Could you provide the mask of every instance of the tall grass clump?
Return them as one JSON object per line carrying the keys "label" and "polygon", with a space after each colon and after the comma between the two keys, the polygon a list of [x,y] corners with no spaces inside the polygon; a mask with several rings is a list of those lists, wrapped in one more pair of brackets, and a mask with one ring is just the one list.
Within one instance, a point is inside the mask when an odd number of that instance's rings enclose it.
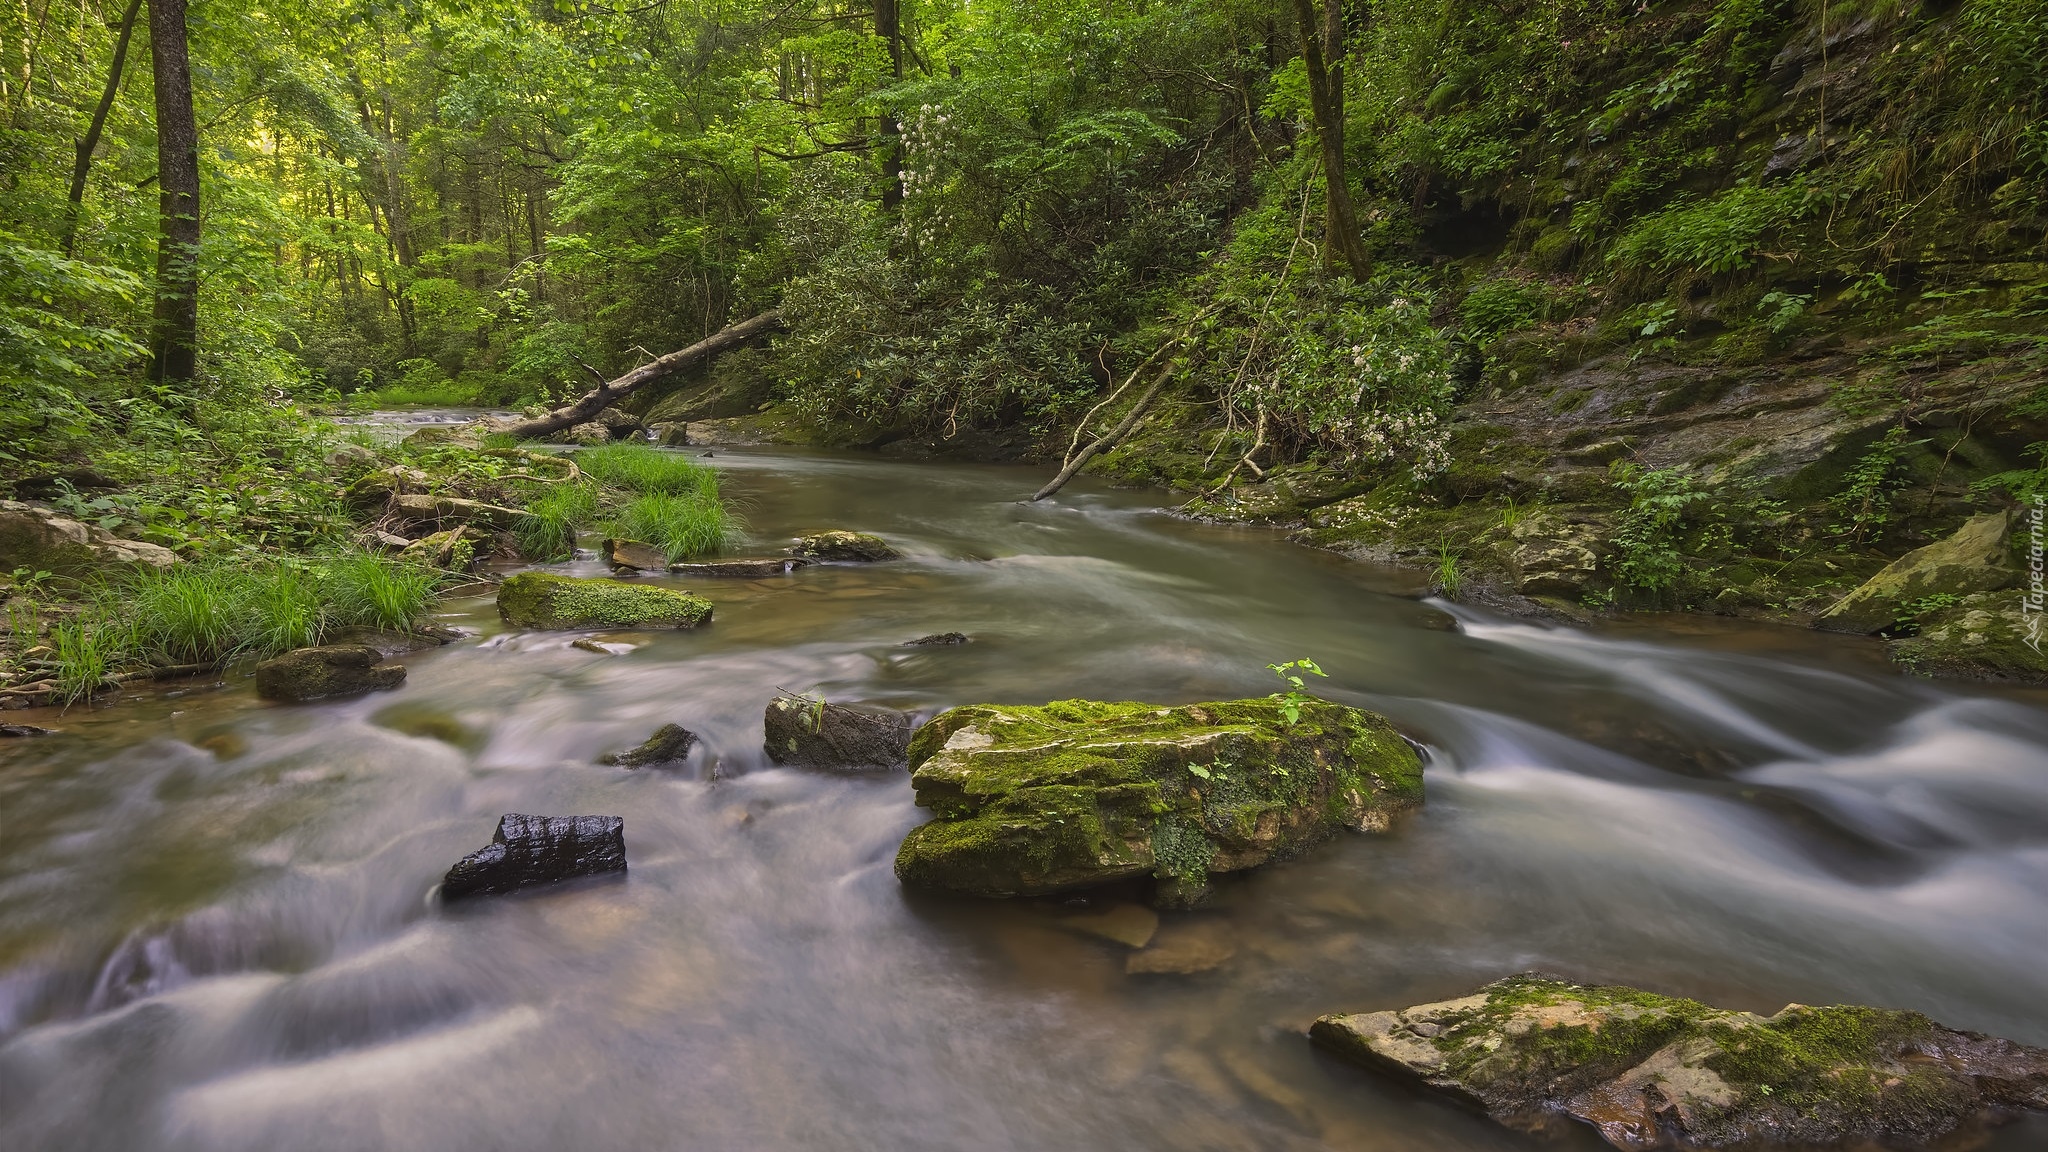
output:
{"label": "tall grass clump", "polygon": [[422,564],[398,561],[364,552],[349,552],[327,559],[322,566],[327,617],[334,627],[360,626],[403,631],[415,625],[425,614],[444,575]]}
{"label": "tall grass clump", "polygon": [[554,484],[525,504],[525,514],[515,526],[514,533],[522,555],[535,560],[565,560],[573,555],[577,525],[590,521],[598,511],[598,495],[595,485],[587,483]]}
{"label": "tall grass clump", "polygon": [[579,451],[574,456],[577,466],[599,483],[643,495],[694,495],[707,500],[717,500],[719,492],[719,477],[716,471],[679,454],[665,451],[643,444],[617,443]]}
{"label": "tall grass clump", "polygon": [[90,697],[100,688],[112,665],[119,660],[122,635],[112,620],[91,621],[75,619],[54,625],[49,634],[59,668],[56,674],[56,697],[67,706]]}
{"label": "tall grass clump", "polygon": [[733,515],[714,497],[654,493],[637,496],[624,505],[610,522],[612,535],[646,541],[662,549],[671,564],[683,558],[716,554],[724,549],[737,530]]}

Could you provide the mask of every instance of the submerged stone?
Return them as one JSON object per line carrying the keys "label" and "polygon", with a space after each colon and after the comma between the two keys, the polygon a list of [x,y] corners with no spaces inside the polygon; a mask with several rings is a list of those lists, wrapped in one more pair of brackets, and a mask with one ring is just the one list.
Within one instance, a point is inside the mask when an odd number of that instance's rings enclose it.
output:
{"label": "submerged stone", "polygon": [[799,767],[857,772],[897,770],[905,766],[913,725],[910,715],[890,710],[834,704],[813,698],[781,696],[769,702],[764,714],[764,750],[775,763]]}
{"label": "submerged stone", "polygon": [[895,548],[879,537],[871,534],[846,531],[829,531],[800,538],[792,551],[797,555],[823,561],[860,562],[878,562],[898,559],[901,555]]}
{"label": "submerged stone", "polygon": [[627,870],[621,816],[548,817],[518,814],[503,815],[490,845],[460,860],[446,873],[441,891],[444,900],[511,892],[521,888],[555,883],[579,877]]}
{"label": "submerged stone", "polygon": [[1280,701],[1263,698],[1177,707],[1071,700],[1033,707],[970,706],[947,711],[918,730],[909,750],[917,801],[936,816],[907,835],[896,858],[896,874],[907,884],[995,897],[1038,895],[1151,875],[1158,881],[1155,900],[1169,906],[1191,904],[1205,896],[1210,875],[1251,868],[1302,850],[1342,828],[1383,832],[1397,813],[1422,803],[1422,766],[1416,753],[1381,716],[1312,698],[1301,704],[1298,722],[1289,723]]}
{"label": "submerged stone", "polygon": [[1671,1146],[1708,1148],[1810,1146],[1865,1142],[1927,1144],[1991,1109],[2048,1107],[2048,1051],[1940,1026],[1919,1013],[1865,1007],[1792,1005],[1767,1018],[1624,987],[1588,986],[1530,973],[1499,981],[1468,997],[1399,1010],[1323,1017],[1311,1027],[1312,1040],[1363,1065],[1446,1092],[1510,1126],[1538,1130],[1563,1117],[1593,1125],[1612,1146],[1632,1150]]}
{"label": "submerged stone", "polygon": [[637,747],[624,752],[607,754],[599,758],[601,763],[633,768],[685,760],[698,739],[697,735],[677,724],[670,723],[660,727],[645,741]]}
{"label": "submerged stone", "polygon": [[660,626],[690,629],[710,620],[714,608],[708,601],[681,591],[656,586],[605,579],[572,578],[530,571],[512,576],[500,586],[497,603],[505,623],[521,628],[573,630]]}
{"label": "submerged stone", "polygon": [[403,665],[382,665],[383,653],[368,644],[345,644],[301,648],[255,665],[255,687],[260,698],[284,702],[300,702],[394,688],[402,684],[407,673]]}
{"label": "submerged stone", "polygon": [[672,574],[686,576],[718,578],[756,578],[788,574],[810,562],[804,557],[771,557],[767,558],[743,558],[720,561],[669,564],[668,571]]}

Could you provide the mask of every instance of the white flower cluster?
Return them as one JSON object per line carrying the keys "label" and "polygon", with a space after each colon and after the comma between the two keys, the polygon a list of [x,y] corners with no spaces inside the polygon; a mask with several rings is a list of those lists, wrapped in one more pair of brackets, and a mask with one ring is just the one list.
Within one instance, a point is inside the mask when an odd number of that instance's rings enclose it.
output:
{"label": "white flower cluster", "polygon": [[944,157],[951,116],[938,106],[925,104],[901,123],[903,167],[899,178],[906,206],[925,201],[920,212],[905,212],[901,225],[905,236],[921,244],[932,244],[951,226],[950,215],[929,196],[943,184],[938,166]]}

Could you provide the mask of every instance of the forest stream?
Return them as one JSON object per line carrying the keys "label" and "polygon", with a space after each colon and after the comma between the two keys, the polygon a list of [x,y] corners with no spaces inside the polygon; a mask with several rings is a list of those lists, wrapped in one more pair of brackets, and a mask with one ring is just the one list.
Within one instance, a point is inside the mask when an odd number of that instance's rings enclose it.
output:
{"label": "forest stream", "polygon": [[[610,654],[571,647],[580,634],[507,631],[486,597],[445,601],[439,618],[474,635],[410,658],[402,690],[318,705],[267,705],[238,677],[46,720],[64,733],[7,747],[0,791],[0,1146],[20,1152],[102,1149],[1208,1149],[1493,1150],[1602,1147],[1590,1128],[1541,1142],[1318,1053],[1302,1035],[1313,1017],[1442,999],[1519,970],[1622,982],[1764,1013],[1790,1002],[1887,1004],[2040,1045],[2048,1027],[2048,722],[2037,697],[1914,681],[1887,670],[1874,642],[1670,618],[1579,632],[1410,597],[1397,574],[1282,543],[1269,531],[1200,524],[1162,513],[1159,494],[1080,482],[1045,504],[1020,503],[1045,473],[1018,466],[911,464],[796,450],[719,449],[716,459],[757,553],[829,526],[879,532],[907,553],[897,564],[816,566],[774,579],[699,581],[716,621],[699,631],[600,635]],[[1319,693],[1382,712],[1427,748],[1427,805],[1384,837],[1345,834],[1303,857],[1224,882],[1203,910],[1162,914],[1151,948],[1176,948],[1197,971],[1126,974],[1127,946],[1077,928],[1112,910],[1073,899],[987,902],[906,892],[890,869],[902,835],[924,819],[903,772],[855,778],[772,766],[762,753],[762,708],[780,689],[912,709],[1078,697],[1181,703],[1271,692],[1267,664],[1307,656],[1330,672]],[[510,812],[623,816],[629,875],[451,907],[433,897],[440,875]],[[703,736],[681,768],[628,770],[595,762],[673,720]],[[2048,1118],[2032,1116],[1974,1146],[2008,1152],[2048,1146]],[[967,645],[914,647],[903,642],[950,630]],[[601,575],[591,559],[555,569]]]}

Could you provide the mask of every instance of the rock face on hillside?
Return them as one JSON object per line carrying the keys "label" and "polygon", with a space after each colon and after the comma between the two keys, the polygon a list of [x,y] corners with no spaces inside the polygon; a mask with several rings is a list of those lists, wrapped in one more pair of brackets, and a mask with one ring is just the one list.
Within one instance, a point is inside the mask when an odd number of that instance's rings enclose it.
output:
{"label": "rock face on hillside", "polygon": [[2021,582],[2024,575],[2013,561],[2008,544],[2010,517],[2002,511],[1973,517],[1950,537],[1905,554],[1839,601],[1818,619],[1817,626],[1832,630],[1868,633],[1887,628],[1899,620],[1912,604],[1934,596],[1957,597],[2009,588]]}
{"label": "rock face on hillside", "polygon": [[945,712],[918,730],[909,750],[918,805],[933,809],[936,818],[912,831],[898,851],[896,874],[907,884],[998,897],[1037,895],[1145,876],[1157,878],[1157,902],[1174,907],[1200,901],[1213,874],[1251,868],[1294,853],[1342,828],[1383,832],[1396,814],[1422,801],[1422,767],[1418,755],[1381,716],[1315,699],[1302,704],[1298,722],[1289,723],[1278,700],[1253,699],[1165,708],[1147,704],[1064,701],[1037,707],[969,706]]}
{"label": "rock face on hillside", "polygon": [[403,683],[407,670],[401,665],[382,665],[383,654],[375,647],[365,644],[345,644],[301,648],[258,664],[255,669],[255,685],[259,697],[282,702],[300,702],[394,688]]}
{"label": "rock face on hillside", "polygon": [[507,813],[502,817],[491,844],[456,863],[445,876],[440,894],[445,900],[511,892],[521,888],[555,883],[578,877],[627,871],[622,818],[614,816],[549,817]]}
{"label": "rock face on hillside", "polygon": [[1399,1010],[1322,1017],[1310,1029],[1315,1042],[1361,1064],[1447,1093],[1512,1126],[1535,1129],[1564,1118],[1591,1123],[1611,1145],[1621,1149],[1821,1146],[1870,1143],[1922,1145],[1949,1134],[1988,1108],[2048,1108],[2048,1051],[1942,1027],[1919,1013],[1862,1007],[1792,1005],[1768,1018],[1621,987],[1593,987],[1533,974],[1507,978],[1460,999]]}
{"label": "rock face on hillside", "polygon": [[577,630],[646,627],[693,628],[710,620],[714,609],[708,601],[679,590],[607,579],[584,579],[529,572],[512,576],[501,585],[497,601],[502,619],[511,626],[536,629]]}
{"label": "rock face on hillside", "polygon": [[86,524],[43,507],[12,500],[0,500],[0,572],[23,568],[79,577],[114,568],[164,568],[178,563],[179,557],[162,546],[119,538],[97,526]]}
{"label": "rock face on hillside", "polygon": [[901,553],[879,537],[870,534],[845,531],[829,531],[802,537],[792,550],[795,555],[822,561],[861,562],[877,562],[898,559]]}
{"label": "rock face on hillside", "polygon": [[849,772],[889,771],[904,768],[913,725],[909,715],[885,709],[846,706],[806,697],[779,696],[768,704],[764,717],[764,750],[777,764]]}

